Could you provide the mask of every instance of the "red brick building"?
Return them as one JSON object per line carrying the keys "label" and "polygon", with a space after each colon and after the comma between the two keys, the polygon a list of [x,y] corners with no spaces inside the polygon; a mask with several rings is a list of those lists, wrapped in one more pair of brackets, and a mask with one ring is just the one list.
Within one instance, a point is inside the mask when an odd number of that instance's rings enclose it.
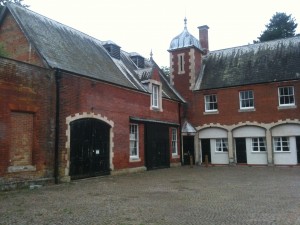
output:
{"label": "red brick building", "polygon": [[[300,36],[256,44],[253,44],[210,52],[208,48],[208,26],[199,27],[199,41],[189,33],[185,24],[184,31],[172,40],[169,49],[171,61],[171,82],[187,101],[184,114],[183,137],[183,149],[184,155],[193,154],[196,162],[200,164],[205,162],[205,156],[207,156],[207,161],[212,164],[235,164],[268,165],[272,164],[279,165],[295,165],[300,163],[300,112],[299,108],[300,102]],[[183,159],[188,161],[188,157]]]}
{"label": "red brick building", "polygon": [[136,53],[127,53],[111,41],[100,41],[78,31],[29,10],[10,3],[1,14],[0,23],[0,40],[10,59],[0,58],[1,67],[0,86],[1,109],[0,114],[0,150],[1,158],[0,171],[1,183],[4,190],[6,184],[44,180],[68,181],[72,179],[116,173],[163,168],[180,164],[180,109],[184,100],[169,83],[167,79],[152,58],[146,59]]}
{"label": "red brick building", "polygon": [[170,57],[170,79],[159,69],[152,57],[146,59],[137,53],[127,53],[112,41],[100,41],[81,32],[14,4],[8,4],[0,16],[0,41],[8,54],[8,58],[0,58],[0,181],[1,190],[11,186],[56,180],[61,182],[86,177],[161,168],[190,163],[191,156],[195,164],[201,164],[206,161],[212,164],[295,165],[300,162],[300,124],[299,120],[300,64],[300,36],[296,37],[214,51],[209,51],[208,34],[208,26],[199,26],[199,40],[188,32],[186,21],[183,31],[171,41],[169,49]]}

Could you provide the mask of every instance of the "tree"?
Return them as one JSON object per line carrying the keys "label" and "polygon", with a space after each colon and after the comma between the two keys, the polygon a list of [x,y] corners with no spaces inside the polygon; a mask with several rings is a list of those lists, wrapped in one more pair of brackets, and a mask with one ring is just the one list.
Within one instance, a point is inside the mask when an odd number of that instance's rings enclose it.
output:
{"label": "tree", "polygon": [[263,42],[267,41],[272,40],[290,37],[295,36],[295,31],[297,27],[298,24],[296,23],[294,17],[293,19],[291,15],[292,14],[288,15],[285,13],[276,12],[276,14],[274,14],[270,20],[269,24],[266,25],[266,30],[262,32],[262,33],[256,42],[255,40],[254,43]]}
{"label": "tree", "polygon": [[165,75],[168,77],[170,76],[170,68],[166,66],[162,66],[161,68]]}
{"label": "tree", "polygon": [[17,4],[26,8],[29,7],[29,6],[22,3],[24,0],[0,0],[0,12],[1,12],[7,2],[11,2]]}

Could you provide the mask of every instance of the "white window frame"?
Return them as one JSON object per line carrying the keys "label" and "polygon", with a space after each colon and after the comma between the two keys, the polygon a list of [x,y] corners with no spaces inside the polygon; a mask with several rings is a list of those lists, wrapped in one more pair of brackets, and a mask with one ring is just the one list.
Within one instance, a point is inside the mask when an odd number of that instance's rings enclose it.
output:
{"label": "white window frame", "polygon": [[[254,92],[251,90],[243,90],[245,91],[240,91],[239,94],[240,109],[254,109]],[[251,98],[250,96],[250,92],[252,96]],[[246,106],[243,106],[244,105],[243,102],[244,104],[245,102]],[[246,105],[251,105],[249,106]],[[252,102],[252,106],[251,104]]]}
{"label": "white window frame", "polygon": [[177,130],[176,128],[172,128],[172,143],[171,141],[172,149],[172,155],[178,155],[178,150],[177,135]]}
{"label": "white window frame", "polygon": [[[218,111],[218,107],[217,96],[216,94],[211,94],[213,95],[206,95],[204,96],[205,106],[205,112],[216,112]],[[216,108],[213,107],[213,109],[210,108],[211,104],[214,106],[215,104]],[[216,98],[214,100],[216,101],[211,101],[211,97],[212,97]]]}
{"label": "white window frame", "polygon": [[151,102],[151,106],[154,108],[159,108],[159,85],[153,84],[152,85],[152,89]]}
{"label": "white window frame", "polygon": [[180,54],[178,54],[178,73],[181,74],[185,73],[184,64],[185,64],[184,57],[184,53]]}
{"label": "white window frame", "polygon": [[[295,106],[295,97],[294,86],[285,86],[283,87],[278,87],[278,98],[279,106]],[[287,94],[281,94],[281,90],[284,90],[284,88],[287,92]],[[285,100],[287,100],[287,99],[291,102],[286,103],[285,104]],[[284,101],[282,104],[281,100],[283,100]],[[291,100],[293,101],[290,101]]]}
{"label": "white window frame", "polygon": [[[217,139],[216,140],[216,145],[215,152],[228,152],[228,139],[226,138],[219,138]],[[221,150],[218,150],[219,149]]]}
{"label": "white window frame", "polygon": [[256,138],[252,138],[251,145],[252,152],[266,152],[266,142],[264,137],[254,137]]}
{"label": "white window frame", "polygon": [[[139,159],[139,128],[138,124],[134,124],[132,123],[130,124],[129,133],[129,141],[130,155],[130,159]],[[133,149],[135,153],[134,155],[133,153]]]}
{"label": "white window frame", "polygon": [[274,152],[290,152],[290,142],[289,137],[273,137],[273,140]]}

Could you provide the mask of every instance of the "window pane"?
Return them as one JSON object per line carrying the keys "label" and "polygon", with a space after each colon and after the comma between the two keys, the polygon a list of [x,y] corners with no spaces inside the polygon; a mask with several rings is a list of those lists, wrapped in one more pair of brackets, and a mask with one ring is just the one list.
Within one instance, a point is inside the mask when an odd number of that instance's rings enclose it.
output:
{"label": "window pane", "polygon": [[282,105],[295,104],[294,95],[294,87],[280,87],[279,90],[279,99],[280,105]]}
{"label": "window pane", "polygon": [[130,141],[130,156],[138,157],[138,125],[136,124],[130,124],[130,133],[129,137]]}
{"label": "window pane", "polygon": [[217,110],[217,99],[216,95],[207,95],[209,96],[205,96],[205,110],[208,111],[213,110]]}

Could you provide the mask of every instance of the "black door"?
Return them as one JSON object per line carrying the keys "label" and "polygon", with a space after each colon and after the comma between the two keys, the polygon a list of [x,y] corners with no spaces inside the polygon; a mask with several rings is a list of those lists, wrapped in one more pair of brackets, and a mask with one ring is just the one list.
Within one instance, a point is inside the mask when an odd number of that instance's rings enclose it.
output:
{"label": "black door", "polygon": [[208,163],[211,163],[211,154],[210,139],[201,139],[201,143],[202,157],[202,163],[205,163],[205,158],[207,155],[208,159]]}
{"label": "black door", "polygon": [[145,138],[146,162],[146,166],[148,170],[162,168],[170,167],[170,159],[169,138],[169,127],[166,125],[153,123],[149,123],[144,126],[146,127],[145,134]]}
{"label": "black door", "polygon": [[299,165],[300,163],[300,136],[296,136],[296,141],[297,155],[297,161]]}
{"label": "black door", "polygon": [[236,155],[237,163],[247,163],[246,145],[246,139],[244,138],[237,138],[235,139],[236,147]]}
{"label": "black door", "polygon": [[194,147],[194,136],[184,136],[183,139],[183,164],[186,165],[190,165],[190,156],[194,157],[193,158],[193,164],[195,164]]}
{"label": "black door", "polygon": [[101,121],[94,119],[80,119],[70,123],[71,131],[70,156],[70,173],[71,179],[77,179],[95,176],[108,174],[110,173],[109,154],[109,132],[110,126]]}

